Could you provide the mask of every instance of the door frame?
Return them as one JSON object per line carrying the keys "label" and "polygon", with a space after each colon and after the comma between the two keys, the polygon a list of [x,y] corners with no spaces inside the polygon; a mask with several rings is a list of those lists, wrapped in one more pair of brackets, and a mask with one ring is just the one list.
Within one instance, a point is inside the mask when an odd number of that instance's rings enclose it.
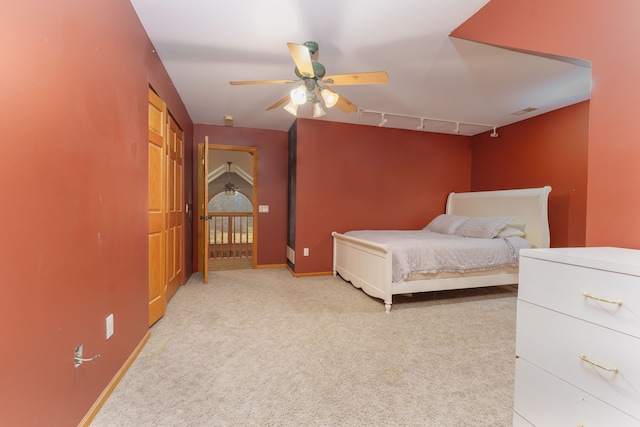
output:
{"label": "door frame", "polygon": [[[252,268],[257,268],[258,264],[258,252],[257,254],[258,241],[258,147],[252,146],[241,146],[214,144],[208,143],[208,150],[225,151],[241,151],[250,153],[253,158],[253,189],[251,201],[253,206],[252,215],[253,219],[252,248]],[[198,174],[198,218],[204,217],[208,215],[207,207],[208,203],[204,201],[205,193],[205,186],[208,186],[207,178],[203,168],[198,168],[204,172]],[[201,254],[208,254],[207,242],[204,238],[204,220],[199,219],[198,223],[197,246]],[[199,164],[203,164],[205,143],[198,143],[198,150]],[[204,266],[203,257],[198,256],[198,271],[204,271]]]}

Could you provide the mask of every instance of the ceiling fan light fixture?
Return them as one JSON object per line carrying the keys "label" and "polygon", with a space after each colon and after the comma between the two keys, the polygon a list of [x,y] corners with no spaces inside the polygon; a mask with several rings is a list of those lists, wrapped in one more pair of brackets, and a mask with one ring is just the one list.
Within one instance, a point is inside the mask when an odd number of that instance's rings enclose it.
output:
{"label": "ceiling fan light fixture", "polygon": [[227,196],[236,196],[238,192],[237,191],[234,184],[232,183],[231,178],[231,167],[232,163],[231,161],[227,161],[228,167],[228,182],[225,186],[225,190],[224,194]]}
{"label": "ceiling fan light fixture", "polygon": [[304,85],[302,85],[290,91],[290,96],[291,100],[295,102],[296,104],[301,105],[305,103],[307,99],[307,93],[306,89]]}
{"label": "ceiling fan light fixture", "polygon": [[297,114],[298,104],[291,99],[285,106],[286,107],[283,107],[285,111],[286,111],[297,118]]}
{"label": "ceiling fan light fixture", "polygon": [[[317,95],[321,95],[327,109],[337,105],[341,111],[348,114],[359,109],[355,105],[334,91],[320,86],[320,82],[332,85],[353,85],[386,84],[389,80],[388,72],[383,71],[351,73],[326,76],[326,68],[318,60],[318,42],[309,41],[303,44],[287,43],[288,50],[295,64],[294,73],[298,79],[235,81],[229,81],[230,85],[281,84],[294,84],[300,81],[304,84],[290,91],[289,98],[299,106],[305,103],[315,103],[319,99]],[[266,109],[271,110],[286,102],[287,95]],[[295,105],[291,104],[284,108],[293,115],[297,116]]]}
{"label": "ceiling fan light fixture", "polygon": [[339,95],[335,92],[331,90],[326,88],[322,88],[321,90],[320,88],[320,93],[324,101],[327,108],[331,108],[336,105],[339,99]]}
{"label": "ceiling fan light fixture", "polygon": [[313,105],[313,118],[318,118],[326,115],[326,113],[324,109],[322,107],[320,103],[321,102],[314,102]]}

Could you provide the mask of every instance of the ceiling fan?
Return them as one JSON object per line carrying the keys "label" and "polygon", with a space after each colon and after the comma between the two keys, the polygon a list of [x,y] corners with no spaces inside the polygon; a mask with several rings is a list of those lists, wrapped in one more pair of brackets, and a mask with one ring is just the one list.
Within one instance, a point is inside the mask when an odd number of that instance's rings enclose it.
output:
{"label": "ceiling fan", "polygon": [[265,80],[243,81],[231,81],[230,85],[271,84],[293,84],[301,81],[303,83],[294,89],[289,94],[266,109],[271,110],[289,101],[284,109],[296,117],[298,106],[308,102],[313,103],[313,118],[321,117],[326,114],[320,103],[320,97],[324,100],[325,106],[329,108],[336,106],[344,112],[349,114],[359,108],[328,86],[341,85],[376,84],[383,84],[388,83],[388,74],[384,71],[330,75],[326,76],[326,69],[321,63],[317,62],[318,52],[318,43],[309,40],[303,44],[287,43],[291,55],[295,63],[295,73],[299,80]]}
{"label": "ceiling fan", "polygon": [[228,167],[228,183],[225,184],[223,189],[225,193],[225,195],[236,195],[239,189],[232,183],[231,178],[231,167],[232,163],[231,161],[227,161]]}

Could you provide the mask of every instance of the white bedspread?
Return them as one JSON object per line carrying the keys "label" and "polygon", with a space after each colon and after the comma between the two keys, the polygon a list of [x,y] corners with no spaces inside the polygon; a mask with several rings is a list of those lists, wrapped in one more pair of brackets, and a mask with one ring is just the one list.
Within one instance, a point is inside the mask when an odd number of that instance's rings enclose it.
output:
{"label": "white bedspread", "polygon": [[482,238],[473,238],[437,233],[425,230],[358,230],[346,232],[346,235],[387,245],[391,248],[392,256],[392,282],[404,281],[410,274],[452,272],[461,273],[487,270],[510,266],[518,266],[519,249],[531,247],[525,239],[518,237],[496,238],[492,239]]}

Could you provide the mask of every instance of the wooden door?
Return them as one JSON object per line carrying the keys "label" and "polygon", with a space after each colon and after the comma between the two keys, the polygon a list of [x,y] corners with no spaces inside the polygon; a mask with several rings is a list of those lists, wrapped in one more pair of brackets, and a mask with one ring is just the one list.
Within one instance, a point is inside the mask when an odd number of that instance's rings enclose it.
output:
{"label": "wooden door", "polygon": [[182,283],[183,245],[183,185],[182,178],[183,156],[183,133],[173,118],[169,116],[167,141],[165,153],[166,161],[166,197],[165,216],[166,238],[166,299],[169,300],[175,293]]}
{"label": "wooden door", "polygon": [[256,147],[235,146],[212,144],[207,143],[209,138],[205,137],[205,143],[198,144],[198,154],[199,164],[202,168],[198,174],[198,215],[200,219],[198,223],[197,236],[199,252],[197,267],[197,271],[203,271],[206,281],[209,268],[211,251],[215,249],[214,245],[209,243],[213,240],[210,235],[211,219],[216,217],[216,212],[209,212],[209,175],[212,171],[208,168],[216,169],[216,165],[210,165],[212,162],[211,157],[216,158],[215,152],[227,152],[232,151],[241,152],[245,152],[251,155],[252,159],[252,175],[253,179],[251,200],[253,207],[253,211],[251,215],[253,226],[251,233],[251,241],[250,245],[251,263],[252,268],[257,268],[257,213],[258,209],[257,202],[257,158],[258,152]]}
{"label": "wooden door", "polygon": [[202,219],[204,232],[202,241],[203,249],[202,251],[203,255],[203,265],[204,283],[208,284],[209,256],[210,230],[210,220],[208,212],[208,202],[209,198],[208,193],[208,155],[209,149],[208,136],[205,136],[205,140],[203,153],[202,172],[204,183],[203,187],[204,191],[203,204],[203,215]]}
{"label": "wooden door", "polygon": [[166,203],[164,190],[166,161],[165,157],[166,105],[150,88],[149,93],[148,173],[148,253],[149,325],[153,324],[164,315],[166,306],[165,287],[165,228],[165,207]]}

